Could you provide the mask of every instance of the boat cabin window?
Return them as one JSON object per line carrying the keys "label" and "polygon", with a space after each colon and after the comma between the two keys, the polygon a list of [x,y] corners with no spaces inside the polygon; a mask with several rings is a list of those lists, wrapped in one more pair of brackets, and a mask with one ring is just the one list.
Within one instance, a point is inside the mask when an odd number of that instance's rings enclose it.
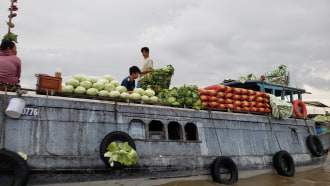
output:
{"label": "boat cabin window", "polygon": [[186,140],[189,141],[196,141],[200,140],[198,138],[198,130],[195,124],[191,123],[189,123],[185,125],[185,130]]}
{"label": "boat cabin window", "polygon": [[165,139],[165,132],[163,123],[159,121],[154,120],[150,122],[149,127],[149,135],[150,139]]}
{"label": "boat cabin window", "polygon": [[172,140],[182,140],[182,129],[180,124],[176,122],[171,122],[170,124],[169,122],[168,129],[169,139]]}

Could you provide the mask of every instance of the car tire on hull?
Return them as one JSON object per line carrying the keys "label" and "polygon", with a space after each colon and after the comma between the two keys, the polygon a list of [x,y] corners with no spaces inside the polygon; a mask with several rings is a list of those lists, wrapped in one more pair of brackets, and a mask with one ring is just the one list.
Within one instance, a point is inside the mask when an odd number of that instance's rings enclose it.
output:
{"label": "car tire on hull", "polygon": [[273,157],[273,165],[275,169],[276,169],[278,174],[284,176],[289,177],[293,177],[295,173],[295,165],[293,159],[290,154],[286,151],[278,151]]}
{"label": "car tire on hull", "polygon": [[[3,169],[1,168],[7,169],[13,172],[13,179],[11,184],[8,185],[17,186],[23,186],[27,185],[28,179],[28,175],[29,175],[28,171],[29,169],[27,164],[25,160],[19,155],[15,152],[7,150],[1,149],[0,152],[0,168]],[[1,182],[0,184],[1,186]]]}
{"label": "car tire on hull", "polygon": [[[103,139],[100,145],[100,158],[103,160],[107,167],[110,167],[109,160],[109,158],[105,157],[104,158],[104,154],[108,151],[106,150],[109,144],[115,141],[126,142],[135,150],[136,150],[136,147],[133,139],[127,134],[123,132],[117,131],[110,133],[106,136]],[[124,166],[117,162],[114,163],[114,168],[120,168],[124,167]]]}
{"label": "car tire on hull", "polygon": [[[231,158],[227,157],[219,157],[215,159],[211,166],[211,174],[214,182],[222,184],[226,184],[229,185],[233,184],[238,181],[238,172],[237,167],[233,160]],[[222,175],[226,170],[228,174],[229,172],[229,176],[228,178],[224,178]]]}
{"label": "car tire on hull", "polygon": [[306,141],[308,149],[309,149],[313,156],[318,157],[320,157],[324,155],[324,149],[323,145],[318,136],[314,135],[309,135],[311,136],[308,136]]}

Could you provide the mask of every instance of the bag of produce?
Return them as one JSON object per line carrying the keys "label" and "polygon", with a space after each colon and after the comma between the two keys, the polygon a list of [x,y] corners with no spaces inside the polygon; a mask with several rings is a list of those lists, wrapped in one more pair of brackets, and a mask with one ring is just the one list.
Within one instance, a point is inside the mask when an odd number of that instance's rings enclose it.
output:
{"label": "bag of produce", "polygon": [[167,65],[167,67],[166,68],[158,69],[151,69],[149,73],[146,75],[142,77],[141,82],[140,84],[143,89],[147,89],[149,88],[153,89],[156,93],[167,91],[169,88],[171,83],[171,79],[174,73],[174,69],[172,65]]}
{"label": "bag of produce", "polygon": [[217,95],[218,98],[224,98],[225,97],[225,93],[223,92],[218,92]]}
{"label": "bag of produce", "polygon": [[277,98],[273,95],[270,95],[270,103],[272,112],[272,116],[276,118],[283,119],[287,119],[292,115],[293,111],[293,106],[292,104],[287,102],[283,100],[281,100]]}
{"label": "bag of produce", "polygon": [[233,95],[232,99],[236,100],[240,100],[241,99],[241,95]]}
{"label": "bag of produce", "polygon": [[264,102],[264,98],[262,97],[256,97],[255,100],[257,102]]}
{"label": "bag of produce", "polygon": [[241,95],[240,98],[241,96],[241,101],[248,100],[249,100],[249,96],[247,95]]}
{"label": "bag of produce", "polygon": [[209,102],[218,102],[218,98],[214,96],[209,96]]}
{"label": "bag of produce", "polygon": [[233,90],[233,94],[237,94],[237,95],[241,94],[241,90],[242,92],[241,88],[234,88]]}

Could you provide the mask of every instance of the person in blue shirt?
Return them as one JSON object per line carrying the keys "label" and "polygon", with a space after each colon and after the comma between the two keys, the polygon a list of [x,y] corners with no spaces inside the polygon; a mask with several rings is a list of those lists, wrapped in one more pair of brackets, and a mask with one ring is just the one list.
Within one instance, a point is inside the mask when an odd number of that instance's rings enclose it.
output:
{"label": "person in blue shirt", "polygon": [[139,76],[141,72],[139,68],[137,66],[134,66],[130,67],[129,71],[130,75],[124,79],[123,80],[121,83],[121,87],[122,86],[126,87],[127,91],[127,92],[131,94],[135,88],[135,78],[136,80]]}

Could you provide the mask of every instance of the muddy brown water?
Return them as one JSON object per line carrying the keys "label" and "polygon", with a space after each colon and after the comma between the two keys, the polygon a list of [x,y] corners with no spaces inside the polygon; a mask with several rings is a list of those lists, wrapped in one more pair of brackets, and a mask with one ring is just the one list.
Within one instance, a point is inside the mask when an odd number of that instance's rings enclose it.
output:
{"label": "muddy brown water", "polygon": [[[296,172],[295,177],[285,177],[272,173],[260,175],[248,178],[239,179],[233,186],[330,186],[330,162],[329,157],[327,161],[322,167],[308,170],[300,172]],[[202,180],[196,180],[192,181],[175,181],[160,185],[156,186],[219,186],[220,184],[215,183],[210,180],[206,181]]]}

